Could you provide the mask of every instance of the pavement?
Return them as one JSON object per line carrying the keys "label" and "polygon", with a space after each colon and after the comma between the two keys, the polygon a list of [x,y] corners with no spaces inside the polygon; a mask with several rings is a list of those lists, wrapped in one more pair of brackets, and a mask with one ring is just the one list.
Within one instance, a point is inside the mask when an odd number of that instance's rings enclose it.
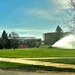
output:
{"label": "pavement", "polygon": [[49,66],[60,68],[70,68],[75,69],[75,65],[69,64],[56,63],[48,62],[39,61],[29,60],[32,59],[74,59],[75,57],[58,57],[46,58],[1,58],[0,56],[0,61],[11,62],[16,63],[27,64],[36,65]]}

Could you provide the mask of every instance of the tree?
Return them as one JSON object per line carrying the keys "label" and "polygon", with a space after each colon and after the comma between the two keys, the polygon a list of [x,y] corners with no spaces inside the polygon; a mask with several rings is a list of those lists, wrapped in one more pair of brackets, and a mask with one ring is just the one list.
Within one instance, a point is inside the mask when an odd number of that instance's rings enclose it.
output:
{"label": "tree", "polygon": [[19,36],[17,33],[13,32],[11,32],[10,36],[13,37],[18,38]]}
{"label": "tree", "polygon": [[2,42],[3,48],[7,47],[5,46],[7,43],[8,38],[7,35],[6,31],[4,30],[2,34]]}
{"label": "tree", "polygon": [[56,32],[63,32],[63,30],[61,29],[59,25],[58,25],[56,29]]}
{"label": "tree", "polygon": [[13,46],[12,46],[15,51],[15,47],[16,49],[19,45],[19,40],[16,38],[19,38],[19,35],[17,33],[13,32],[10,32],[12,33],[8,36],[11,38],[12,38],[12,42]]}
{"label": "tree", "polygon": [[55,37],[55,41],[58,41],[63,35],[63,33],[62,35],[63,31],[59,25],[58,25],[56,29]]}
{"label": "tree", "polygon": [[68,26],[69,31],[73,33],[75,33],[75,0],[69,0],[69,4],[71,8],[70,10],[66,10],[68,14],[71,18],[72,19],[67,20],[63,20],[63,21],[66,26],[67,28]]}
{"label": "tree", "polygon": [[11,49],[12,47],[12,41],[9,39],[8,38],[6,45],[5,44],[5,49]]}
{"label": "tree", "polygon": [[3,49],[2,40],[0,37],[0,49]]}

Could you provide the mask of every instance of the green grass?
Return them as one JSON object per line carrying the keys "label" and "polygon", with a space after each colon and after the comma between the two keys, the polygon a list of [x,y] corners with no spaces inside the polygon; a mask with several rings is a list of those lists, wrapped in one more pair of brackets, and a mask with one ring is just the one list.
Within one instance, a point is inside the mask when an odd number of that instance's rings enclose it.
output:
{"label": "green grass", "polygon": [[66,72],[75,72],[75,69],[63,68],[59,68],[46,66],[32,65],[22,64],[16,63],[4,62],[0,62],[0,69],[5,70],[18,70],[22,71],[20,70],[28,72],[42,71],[53,71]]}
{"label": "green grass", "polygon": [[[13,49],[0,50],[0,57],[15,58],[34,58],[49,57],[75,57],[75,50],[73,49],[74,50],[70,49],[64,49],[50,48],[52,49],[48,48],[28,48],[24,49],[17,49],[13,50]],[[16,69],[21,70],[30,71],[28,72],[33,71],[38,71],[36,70],[46,71],[61,71],[66,72],[64,71],[68,72],[67,71],[71,72],[75,72],[75,69],[64,68],[60,68],[45,66],[32,65],[22,64],[14,63],[6,62],[0,62],[0,69],[11,70],[18,70]],[[40,60],[42,61],[55,62],[64,63],[68,63],[75,64],[75,60],[70,59],[72,60],[63,60],[59,59],[61,60],[53,59],[55,60],[51,59],[53,60]]]}
{"label": "green grass", "polygon": [[[50,62],[57,63],[70,64],[74,64],[75,66],[75,59],[32,59],[33,61],[37,60],[35,61],[39,61]],[[31,60],[31,59],[30,58],[30,60]]]}
{"label": "green grass", "polygon": [[0,50],[0,57],[6,57],[10,58],[8,57],[13,58],[34,58],[47,57],[75,57],[75,50],[73,49],[74,50],[70,49],[64,49],[50,48],[52,49],[48,48],[27,48],[25,49],[16,49],[14,50],[12,49]]}

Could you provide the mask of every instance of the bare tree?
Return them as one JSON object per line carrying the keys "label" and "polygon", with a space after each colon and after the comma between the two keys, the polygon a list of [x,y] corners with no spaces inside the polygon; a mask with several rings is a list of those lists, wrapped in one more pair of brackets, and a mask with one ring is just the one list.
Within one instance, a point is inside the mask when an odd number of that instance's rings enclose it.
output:
{"label": "bare tree", "polygon": [[20,36],[16,33],[15,32],[11,32],[10,36],[13,40],[13,47],[14,51],[15,49],[18,44],[18,40],[16,39]]}
{"label": "bare tree", "polygon": [[66,26],[67,28],[68,26],[69,31],[75,33],[75,0],[70,0],[68,1],[70,8],[70,10],[66,10],[66,11],[71,18],[72,19],[67,20],[63,20],[63,21]]}

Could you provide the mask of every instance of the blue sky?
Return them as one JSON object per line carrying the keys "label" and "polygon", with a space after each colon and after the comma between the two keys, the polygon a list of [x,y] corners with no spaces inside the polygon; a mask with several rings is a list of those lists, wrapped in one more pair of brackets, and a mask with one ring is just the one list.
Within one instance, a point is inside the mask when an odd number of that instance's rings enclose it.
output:
{"label": "blue sky", "polygon": [[8,34],[14,31],[21,37],[21,36],[26,37],[30,37],[43,38],[43,34],[46,33],[55,31],[56,28],[59,24],[61,28],[62,27],[63,31],[64,30],[66,29],[63,23],[62,19],[67,19],[68,17],[66,12],[64,11],[67,10],[69,8],[67,0],[0,0],[0,34],[2,34],[3,30],[7,30],[6,31]]}

